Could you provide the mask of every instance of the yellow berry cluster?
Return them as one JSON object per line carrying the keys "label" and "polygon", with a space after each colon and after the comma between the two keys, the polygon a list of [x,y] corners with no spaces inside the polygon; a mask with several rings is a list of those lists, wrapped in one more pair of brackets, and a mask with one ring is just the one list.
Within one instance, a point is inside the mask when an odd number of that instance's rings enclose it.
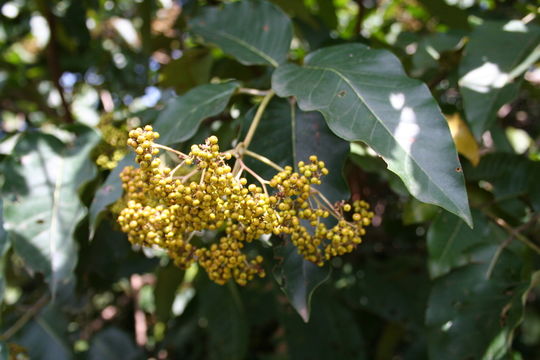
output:
{"label": "yellow berry cluster", "polygon": [[97,128],[101,131],[104,142],[98,147],[97,151],[99,154],[96,160],[96,164],[100,167],[107,170],[114,169],[118,163],[127,153],[125,146],[127,138],[125,127],[125,125],[118,127],[113,124],[110,115],[105,115],[100,121]]}
{"label": "yellow berry cluster", "polygon": [[[278,207],[281,220],[280,233],[290,234],[292,243],[297,247],[299,253],[308,260],[321,266],[332,257],[351,252],[362,240],[361,236],[365,234],[364,227],[370,225],[373,213],[368,211],[369,205],[363,201],[355,201],[352,206],[343,202],[333,205],[312,185],[321,185],[321,176],[329,173],[323,161],[318,161],[316,156],[312,155],[309,163],[299,162],[298,166],[299,172],[293,172],[292,167],[287,167],[279,173],[270,181],[270,186],[279,188],[277,195],[280,200]],[[331,215],[335,220],[328,219]]]}
{"label": "yellow berry cluster", "polygon": [[[236,162],[245,166],[232,168],[228,163],[232,156],[230,152],[220,152],[217,137],[211,136],[202,145],[193,145],[188,155],[155,143],[160,135],[149,126],[130,131],[127,143],[135,152],[139,168],[127,167],[121,173],[126,206],[118,215],[118,222],[132,243],[144,246],[157,246],[165,250],[177,265],[185,268],[196,262],[205,269],[212,280],[221,285],[232,279],[242,286],[256,276],[265,277],[261,256],[249,257],[245,250],[245,243],[249,243],[265,234],[290,234],[292,242],[306,259],[320,265],[332,257],[352,251],[361,241],[365,226],[369,225],[372,215],[364,202],[355,202],[352,207],[348,204],[331,205],[313,186],[321,183],[320,178],[328,173],[324,163],[312,155],[308,164],[299,163],[299,174],[288,166],[267,183],[250,171],[260,181],[260,185],[251,184],[241,175],[244,169],[249,170],[239,158]],[[177,155],[179,163],[174,169],[164,165],[159,157],[160,149],[171,151]],[[208,245],[194,236],[204,230],[210,230],[222,233],[217,242]],[[330,214],[339,220],[328,230],[326,223]],[[268,194],[265,184],[275,189],[274,194]]]}

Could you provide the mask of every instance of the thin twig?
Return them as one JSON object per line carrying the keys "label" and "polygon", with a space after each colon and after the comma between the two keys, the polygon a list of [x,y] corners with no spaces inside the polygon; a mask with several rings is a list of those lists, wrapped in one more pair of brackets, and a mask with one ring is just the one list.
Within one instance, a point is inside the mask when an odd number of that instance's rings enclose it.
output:
{"label": "thin twig", "polygon": [[247,88],[239,88],[237,92],[239,94],[245,94],[257,96],[264,96],[268,95],[271,91],[272,90],[263,90]]}
{"label": "thin twig", "polygon": [[504,219],[497,217],[488,213],[487,215],[498,225],[504,229],[514,238],[522,242],[527,246],[540,255],[540,247],[528,239],[528,238],[521,234],[521,230],[522,231],[538,221],[540,217],[540,213],[532,216],[530,220],[516,228],[511,227]]}
{"label": "thin twig", "polygon": [[47,304],[49,299],[49,295],[45,294],[33,305],[9,328],[0,336],[0,341],[5,341],[9,339],[14,335],[21,329],[26,325],[26,323],[32,319],[41,309],[41,308]]}
{"label": "thin twig", "polygon": [[156,148],[165,150],[176,154],[181,158],[188,158],[189,156],[179,151],[164,145],[154,143],[152,146]]}
{"label": "thin twig", "polygon": [[283,171],[285,169],[280,166],[266,157],[257,153],[253,152],[249,150],[245,149],[244,154],[256,159],[265,164],[279,171]]}
{"label": "thin twig", "polygon": [[248,167],[247,167],[243,161],[240,158],[236,160],[241,163],[240,164],[243,170],[245,170],[253,176],[262,186],[264,192],[268,197],[268,194],[267,189],[265,184],[266,184],[270,183],[266,180],[265,180],[252,170]]}
{"label": "thin twig", "polygon": [[270,101],[275,94],[274,90],[270,90],[265,96],[257,109],[256,113],[250,126],[247,134],[243,142],[244,149],[248,148],[253,138],[255,132],[261,119],[264,112]]}

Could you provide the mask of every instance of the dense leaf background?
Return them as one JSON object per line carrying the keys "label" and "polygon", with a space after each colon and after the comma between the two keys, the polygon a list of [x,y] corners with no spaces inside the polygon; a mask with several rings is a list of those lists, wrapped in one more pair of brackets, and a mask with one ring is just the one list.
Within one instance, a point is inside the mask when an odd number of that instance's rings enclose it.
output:
{"label": "dense leaf background", "polygon": [[[338,359],[411,360],[540,359],[540,25],[537,8],[531,1],[451,0],[95,0],[15,0],[0,2],[0,359]],[[214,133],[223,151],[232,148],[245,137],[264,96],[270,100],[248,149],[282,166],[293,165],[315,153],[331,170],[320,188],[331,201],[364,199],[371,204],[375,217],[358,249],[319,268],[299,256],[287,237],[269,237],[253,244],[265,259],[267,277],[240,287],[233,283],[218,287],[200,268],[178,269],[160,250],[133,248],[114,220],[122,205],[121,168],[135,164],[125,145],[126,130],[150,123],[161,133],[160,143],[185,151]],[[267,180],[276,170],[248,156],[244,162]],[[163,161],[173,164],[176,158],[164,156]]]}

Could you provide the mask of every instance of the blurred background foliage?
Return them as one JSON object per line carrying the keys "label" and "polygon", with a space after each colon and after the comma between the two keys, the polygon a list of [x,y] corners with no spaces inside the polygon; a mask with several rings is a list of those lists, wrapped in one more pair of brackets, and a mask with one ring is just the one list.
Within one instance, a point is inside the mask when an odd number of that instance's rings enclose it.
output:
{"label": "blurred background foliage", "polygon": [[[463,166],[475,226],[473,230],[455,216],[413,198],[396,175],[388,171],[383,161],[365,144],[353,143],[343,168],[352,196],[370,201],[376,215],[363,244],[355,252],[331,262],[328,277],[313,294],[310,322],[305,323],[288,301],[282,290],[284,271],[277,260],[268,263],[268,277],[243,287],[214,285],[196,266],[182,272],[157,250],[134,251],[114,221],[114,203],[120,196],[118,170],[133,161],[126,153],[126,130],[162,117],[181,118],[181,113],[161,109],[199,85],[237,78],[246,87],[265,90],[271,87],[271,69],[262,65],[245,65],[190,30],[189,21],[208,6],[221,6],[229,0],[13,0],[0,2],[0,174],[3,208],[0,219],[0,359],[286,359],[540,359],[540,289],[537,285],[540,255],[540,65],[540,41],[537,2],[521,0],[271,0],[292,19],[294,35],[288,60],[301,64],[308,53],[326,46],[356,42],[391,51],[399,57],[408,75],[426,83],[446,116]],[[235,93],[224,110],[206,116],[199,127],[186,129],[180,149],[216,133],[225,148],[237,140],[253,113],[254,99]],[[57,192],[66,199],[58,211],[72,221],[70,229],[60,229],[57,248],[35,250],[48,222],[40,218]],[[274,138],[263,151],[278,162],[283,154],[273,148]],[[55,268],[56,260],[71,259],[62,269]],[[57,181],[54,189],[45,181],[51,177]],[[278,102],[270,111],[281,112]],[[264,257],[273,258],[270,248]]]}

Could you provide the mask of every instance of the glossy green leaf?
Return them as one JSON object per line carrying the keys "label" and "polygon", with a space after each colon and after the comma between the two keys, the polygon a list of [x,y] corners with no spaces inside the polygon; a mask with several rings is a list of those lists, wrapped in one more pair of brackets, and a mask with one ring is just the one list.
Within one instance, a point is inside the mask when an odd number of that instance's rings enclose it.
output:
{"label": "glossy green leaf", "polygon": [[247,350],[249,336],[245,313],[241,299],[238,294],[238,290],[234,284],[230,282],[227,286],[220,286],[205,280],[205,283],[198,287],[199,311],[199,318],[206,320],[209,333],[209,341],[207,349],[209,354],[208,359],[243,359],[246,354]]}
{"label": "glossy green leaf", "polygon": [[164,66],[160,73],[159,84],[164,87],[173,87],[178,93],[182,94],[194,87],[200,85],[207,83],[210,79],[210,71],[212,67],[213,59],[209,50],[202,48],[192,48],[184,51],[179,59],[173,60]]}
{"label": "glossy green leaf", "polygon": [[513,332],[523,319],[524,300],[530,286],[530,272],[524,271],[523,259],[504,249],[500,255],[490,277],[486,277],[490,264],[486,263],[467,265],[437,279],[433,285],[427,309],[426,322],[428,329],[428,345],[430,357],[442,360],[469,359],[502,359],[511,345]]}
{"label": "glossy green leaf", "polygon": [[90,238],[93,238],[97,227],[99,225],[100,217],[106,211],[107,207],[114,203],[122,196],[123,192],[122,183],[120,177],[120,172],[127,166],[135,166],[134,153],[131,152],[123,158],[108,176],[106,180],[99,188],[96,192],[89,209]]}
{"label": "glossy green leaf", "polygon": [[407,77],[398,59],[387,51],[371,49],[361,44],[349,44],[324,48],[309,55],[302,67],[292,64],[281,65],[273,74],[272,85],[279,96],[296,96],[301,109],[306,111],[317,110],[322,113],[333,132],[344,139],[351,141],[364,141],[383,157],[389,168],[401,178],[412,195],[424,202],[438,205],[459,216],[472,225],[461,167],[446,121],[427,87],[418,81]]}
{"label": "glossy green leaf", "polygon": [[184,271],[182,270],[171,261],[167,266],[158,268],[156,276],[156,282],[154,290],[155,306],[156,308],[155,313],[159,321],[165,322],[172,316],[172,307],[177,293],[177,289],[184,279]]}
{"label": "glossy green leaf", "polygon": [[43,360],[65,360],[74,358],[72,351],[71,345],[68,341],[68,337],[67,330],[68,322],[63,313],[57,308],[52,305],[48,305],[23,328],[13,341],[26,348],[29,354],[30,359]]}
{"label": "glossy green leaf", "polygon": [[469,228],[462,220],[451,214],[447,213],[440,213],[430,227],[427,236],[427,243],[429,255],[428,265],[431,277],[435,278],[446,274],[455,268],[480,261],[485,260],[484,254],[479,255],[483,257],[478,259],[477,251],[479,247],[486,246],[500,245],[507,237],[504,231],[492,223],[479,210],[473,210],[472,214],[475,226],[474,229]]}
{"label": "glossy green leaf", "polygon": [[[349,151],[349,144],[336,136],[330,131],[320,113],[314,112],[303,112],[294,105],[283,99],[274,99],[267,108],[256,131],[250,150],[267,157],[282,166],[295,165],[299,161],[306,161],[310,155],[316,155],[325,162],[329,170],[328,176],[324,177],[319,188],[331,202],[342,200],[347,200],[350,196],[342,173],[345,160]],[[276,250],[276,255],[282,262],[275,273],[277,279],[293,306],[305,321],[309,321],[311,297],[316,288],[329,277],[329,268],[321,268],[303,259],[292,244],[287,243]],[[249,166],[264,177],[271,178],[277,171],[255,160],[247,158]]]}
{"label": "glossy green leaf", "polygon": [[308,324],[304,323],[296,317],[287,316],[284,320],[287,347],[290,358],[299,360],[318,359],[363,360],[368,359],[369,350],[365,343],[361,329],[356,321],[354,312],[342,303],[335,300],[328,291],[321,291],[314,301],[312,318]]}
{"label": "glossy green leaf", "polygon": [[88,355],[88,360],[109,360],[124,359],[128,360],[145,359],[144,352],[138,348],[129,334],[115,327],[109,327],[97,333],[92,339]]}
{"label": "glossy green leaf", "polygon": [[191,30],[209,42],[214,43],[245,65],[268,65],[277,66],[285,61],[292,38],[292,26],[290,20],[281,10],[271,3],[261,0],[247,0],[227,4],[220,8],[216,7],[205,8],[201,14],[190,22]]}
{"label": "glossy green leaf", "polygon": [[160,133],[159,143],[166,145],[182,142],[192,137],[196,132],[201,122],[208,117],[216,115],[223,111],[239,84],[235,82],[228,82],[220,84],[208,84],[199,86],[194,88],[185,94],[171,100],[160,114],[154,125],[155,130]]}
{"label": "glossy green leaf", "polygon": [[99,140],[99,136],[94,130],[80,126],[77,131],[78,136],[72,144],[64,144],[52,136],[37,132],[26,133],[20,139],[14,151],[14,156],[6,170],[24,178],[24,189],[20,189],[4,201],[4,216],[5,226],[17,254],[22,257],[29,268],[35,271],[43,273],[49,284],[53,297],[58,287],[73,280],[73,271],[77,262],[77,245],[73,238],[75,227],[86,214],[86,209],[79,199],[78,189],[93,178],[96,172],[95,165],[90,159],[90,153]]}
{"label": "glossy green leaf", "polygon": [[516,97],[520,84],[518,79],[513,79],[510,74],[540,41],[540,27],[533,25],[526,25],[518,20],[507,22],[486,22],[474,29],[465,50],[459,69],[460,78],[459,83],[464,103],[465,113],[474,135],[478,138],[490,127],[496,119],[497,112],[501,106]]}

